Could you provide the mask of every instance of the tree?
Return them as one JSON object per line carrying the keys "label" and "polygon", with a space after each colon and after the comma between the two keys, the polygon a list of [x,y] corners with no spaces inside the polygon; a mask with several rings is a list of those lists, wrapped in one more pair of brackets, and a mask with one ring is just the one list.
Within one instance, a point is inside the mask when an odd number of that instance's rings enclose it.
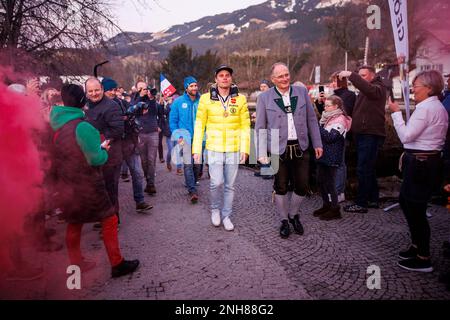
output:
{"label": "tree", "polygon": [[49,0],[0,0],[0,9],[2,16],[0,30],[0,48],[20,48],[28,52],[42,51],[61,48],[88,48],[97,47],[104,39],[106,33],[115,29],[121,30],[113,21],[108,2],[101,0],[61,0],[57,1]]}
{"label": "tree", "polygon": [[215,52],[208,50],[202,55],[192,56],[192,49],[188,47],[184,44],[180,44],[171,48],[167,58],[162,62],[160,70],[156,69],[156,72],[162,72],[166,77],[174,86],[180,94],[184,91],[184,78],[191,75],[196,78],[201,88],[206,88],[207,83],[213,79],[214,71],[220,63],[220,59]]}

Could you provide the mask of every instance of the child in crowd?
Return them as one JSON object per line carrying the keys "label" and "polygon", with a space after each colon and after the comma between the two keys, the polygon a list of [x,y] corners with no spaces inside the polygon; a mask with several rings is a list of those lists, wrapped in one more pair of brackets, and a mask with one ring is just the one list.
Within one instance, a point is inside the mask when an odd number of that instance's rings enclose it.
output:
{"label": "child in crowd", "polygon": [[343,100],[334,94],[326,99],[325,104],[324,111],[320,120],[320,130],[323,147],[323,156],[318,160],[317,177],[318,182],[323,201],[323,206],[314,212],[314,216],[318,217],[322,220],[329,220],[341,218],[340,207],[338,204],[338,199],[335,181],[337,167],[342,163],[346,133],[350,130],[352,120],[346,113],[343,108]]}

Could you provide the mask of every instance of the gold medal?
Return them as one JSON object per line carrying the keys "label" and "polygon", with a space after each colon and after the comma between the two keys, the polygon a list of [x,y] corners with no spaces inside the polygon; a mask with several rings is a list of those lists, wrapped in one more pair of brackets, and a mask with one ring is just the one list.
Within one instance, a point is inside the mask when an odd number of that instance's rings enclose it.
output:
{"label": "gold medal", "polygon": [[224,117],[228,117],[229,114],[226,110],[224,113]]}

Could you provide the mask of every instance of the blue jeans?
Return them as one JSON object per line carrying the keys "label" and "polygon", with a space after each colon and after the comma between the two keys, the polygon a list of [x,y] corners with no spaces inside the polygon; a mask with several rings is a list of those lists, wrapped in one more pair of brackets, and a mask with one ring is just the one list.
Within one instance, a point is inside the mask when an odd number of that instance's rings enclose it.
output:
{"label": "blue jeans", "polygon": [[132,179],[133,194],[135,202],[138,204],[144,202],[143,183],[144,177],[139,154],[136,151],[129,156],[124,159],[124,161],[130,170],[130,172]]}
{"label": "blue jeans", "polygon": [[125,160],[122,162],[121,171],[121,175],[127,176],[128,174],[129,169],[127,164]]}
{"label": "blue jeans", "polygon": [[234,196],[234,183],[237,176],[239,166],[240,152],[230,152],[224,153],[207,150],[207,162],[209,166],[210,182],[210,205],[211,209],[220,209],[220,205],[222,194],[219,187],[224,184],[223,199],[223,208],[221,213],[223,218],[230,216],[232,212],[232,207]]}
{"label": "blue jeans", "polygon": [[379,198],[379,191],[376,176],[376,165],[377,155],[384,142],[385,138],[381,136],[366,134],[356,134],[357,156],[357,165],[358,187],[356,204],[367,209],[368,205],[368,202],[378,202]]}
{"label": "blue jeans", "polygon": [[166,161],[168,165],[171,161],[172,155],[171,155],[173,147],[174,147],[174,143],[172,142],[170,137],[165,137],[166,144],[167,148]]}
{"label": "blue jeans", "polygon": [[198,165],[196,164],[194,165],[192,154],[192,147],[190,143],[184,142],[183,145],[178,145],[178,147],[182,156],[183,162],[185,182],[186,188],[187,188],[189,193],[197,193],[196,184],[196,176],[194,170],[194,166],[197,167]]}

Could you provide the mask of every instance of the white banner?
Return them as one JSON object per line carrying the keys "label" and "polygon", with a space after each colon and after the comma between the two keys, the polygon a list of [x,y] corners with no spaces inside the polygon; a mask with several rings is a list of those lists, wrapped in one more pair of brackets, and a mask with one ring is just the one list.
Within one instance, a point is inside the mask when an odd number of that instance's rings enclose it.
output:
{"label": "white banner", "polygon": [[315,69],[315,84],[319,84],[321,80],[320,79],[321,68],[320,66],[316,66]]}
{"label": "white banner", "polygon": [[400,78],[402,85],[403,96],[405,101],[406,117],[409,121],[410,112],[409,99],[409,78],[408,74],[409,54],[408,20],[407,7],[407,0],[389,0],[390,13],[393,32],[395,42],[396,54],[399,62],[400,72]]}

